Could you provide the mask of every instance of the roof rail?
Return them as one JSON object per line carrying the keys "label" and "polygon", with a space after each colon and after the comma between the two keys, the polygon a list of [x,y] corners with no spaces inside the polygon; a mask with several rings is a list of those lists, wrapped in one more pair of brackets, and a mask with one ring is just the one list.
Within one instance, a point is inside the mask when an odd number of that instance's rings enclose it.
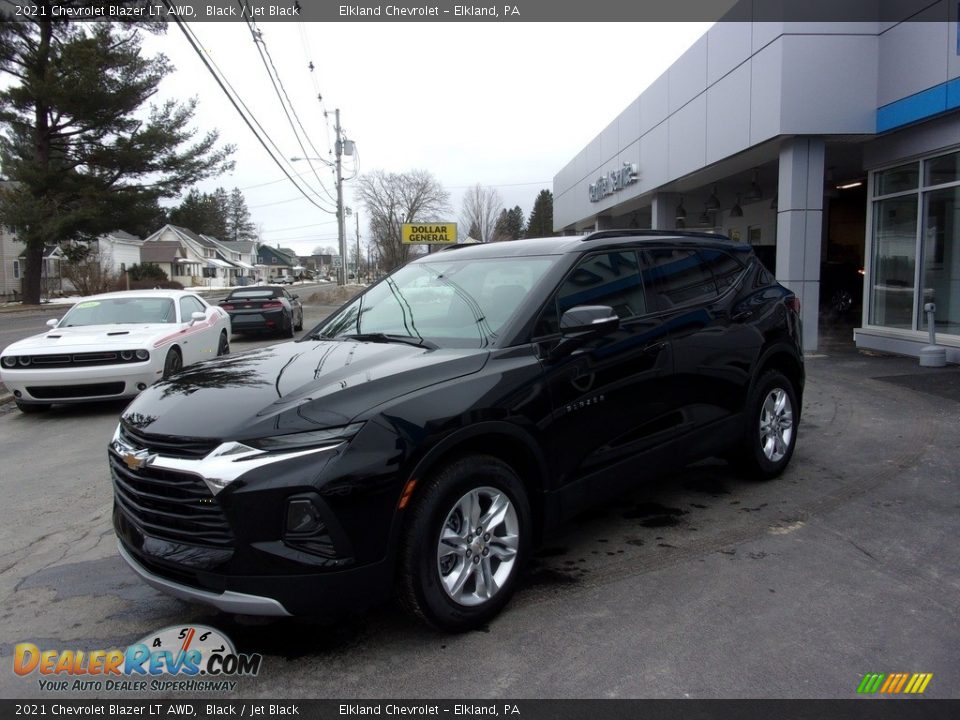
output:
{"label": "roof rail", "polygon": [[699,231],[679,230],[626,229],[602,230],[591,233],[583,237],[581,241],[587,241],[625,237],[686,237],[712,239],[722,241],[731,241],[726,235]]}

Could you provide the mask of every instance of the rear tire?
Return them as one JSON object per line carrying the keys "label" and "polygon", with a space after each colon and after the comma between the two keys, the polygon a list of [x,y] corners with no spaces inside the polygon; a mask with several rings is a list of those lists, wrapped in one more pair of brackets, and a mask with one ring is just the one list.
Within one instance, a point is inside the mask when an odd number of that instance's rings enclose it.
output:
{"label": "rear tire", "polygon": [[292,312],[289,317],[286,328],[282,330],[282,336],[288,338],[293,338],[295,335],[294,320]]}
{"label": "rear tire", "polygon": [[800,409],[797,403],[795,390],[791,381],[778,370],[769,370],[760,377],[751,393],[747,406],[747,423],[740,450],[732,456],[734,463],[753,479],[768,480],[778,476],[785,470],[791,459],[796,445]]}
{"label": "rear tire", "polygon": [[43,403],[24,403],[18,400],[15,402],[18,409],[25,414],[34,414],[50,410],[51,404]]}
{"label": "rear tire", "polygon": [[407,610],[431,626],[446,631],[461,632],[478,627],[493,618],[506,604],[515,590],[525,562],[531,535],[531,514],[526,491],[512,467],[489,455],[471,455],[452,462],[435,473],[418,493],[405,524],[400,549],[400,598]]}
{"label": "rear tire", "polygon": [[303,329],[303,315],[302,310],[299,316],[299,319],[294,329],[297,331],[302,331]]}

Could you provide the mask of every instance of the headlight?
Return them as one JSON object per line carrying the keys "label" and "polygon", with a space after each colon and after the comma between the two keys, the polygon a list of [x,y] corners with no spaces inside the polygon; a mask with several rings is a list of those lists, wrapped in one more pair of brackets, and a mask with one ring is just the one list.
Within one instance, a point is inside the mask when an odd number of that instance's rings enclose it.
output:
{"label": "headlight", "polygon": [[322,430],[304,432],[243,441],[244,445],[267,451],[284,451],[330,445],[350,439],[356,435],[364,423],[355,423],[350,425]]}
{"label": "headlight", "polygon": [[20,366],[25,367],[29,366],[31,362],[31,358],[28,356],[19,356],[18,361]]}
{"label": "headlight", "polygon": [[148,360],[150,356],[148,351],[143,349],[139,349],[135,351],[136,359],[142,361]]}
{"label": "headlight", "polygon": [[133,356],[133,351],[125,350],[120,352],[121,360],[128,361],[132,360]]}
{"label": "headlight", "polygon": [[12,368],[16,366],[17,360],[16,356],[4,356],[0,362],[2,362],[2,366],[8,368]]}

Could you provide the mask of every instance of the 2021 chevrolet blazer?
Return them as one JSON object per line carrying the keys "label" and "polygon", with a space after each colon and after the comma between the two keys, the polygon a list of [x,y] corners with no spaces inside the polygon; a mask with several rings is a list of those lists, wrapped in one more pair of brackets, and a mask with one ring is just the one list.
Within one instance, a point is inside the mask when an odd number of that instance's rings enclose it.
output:
{"label": "2021 chevrolet blazer", "polygon": [[658,473],[711,455],[724,454],[750,475],[770,479],[785,470],[795,448],[804,380],[798,300],[757,261],[750,247],[718,236],[652,231],[604,231],[580,237],[560,237],[457,247],[417,259],[366,290],[299,339],[197,364],[145,390],[125,411],[108,451],[115,496],[114,519],[121,555],[146,582],[174,595],[245,615],[328,614],[370,606],[397,593],[408,609],[433,626],[457,632],[485,622],[505,605],[537,540],[563,520]]}

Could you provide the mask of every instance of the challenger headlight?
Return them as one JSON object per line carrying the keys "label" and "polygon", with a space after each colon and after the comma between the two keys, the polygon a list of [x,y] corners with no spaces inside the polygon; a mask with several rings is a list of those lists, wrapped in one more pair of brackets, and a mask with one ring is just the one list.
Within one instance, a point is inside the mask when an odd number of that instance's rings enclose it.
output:
{"label": "challenger headlight", "polygon": [[8,368],[12,368],[16,366],[17,360],[16,356],[6,356],[2,358],[2,366]]}
{"label": "challenger headlight", "polygon": [[136,359],[142,361],[148,360],[150,356],[148,351],[144,349],[139,349],[135,351]]}
{"label": "challenger headlight", "polygon": [[282,435],[251,440],[243,440],[244,444],[254,448],[270,452],[279,452],[318,447],[328,445],[334,445],[353,438],[363,426],[363,422],[335,428]]}

